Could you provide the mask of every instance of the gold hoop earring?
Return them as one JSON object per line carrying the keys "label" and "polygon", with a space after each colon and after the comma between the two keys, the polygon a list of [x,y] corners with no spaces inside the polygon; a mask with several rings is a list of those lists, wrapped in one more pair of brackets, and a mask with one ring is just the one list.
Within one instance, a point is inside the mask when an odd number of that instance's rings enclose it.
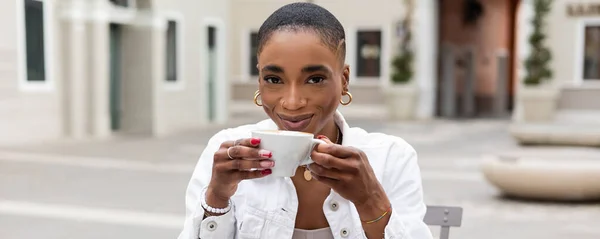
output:
{"label": "gold hoop earring", "polygon": [[261,101],[261,103],[258,102],[258,98],[260,95],[261,94],[259,90],[257,90],[254,95],[253,102],[254,100],[255,105],[260,106],[258,107],[263,106]]}
{"label": "gold hoop earring", "polygon": [[342,94],[342,98],[344,95],[348,96],[348,100],[349,101],[345,102],[341,99],[340,100],[340,104],[344,105],[344,106],[348,105],[352,102],[353,98],[351,93],[347,92],[345,92]]}

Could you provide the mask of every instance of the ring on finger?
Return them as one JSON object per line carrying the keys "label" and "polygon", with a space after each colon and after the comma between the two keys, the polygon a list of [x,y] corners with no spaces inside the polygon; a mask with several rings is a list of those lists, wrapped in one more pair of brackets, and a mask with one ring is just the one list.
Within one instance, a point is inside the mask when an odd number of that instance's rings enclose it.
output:
{"label": "ring on finger", "polygon": [[230,151],[232,147],[230,147],[225,151],[227,152],[227,156],[231,159],[234,160],[232,159],[236,159],[232,157],[230,153]]}

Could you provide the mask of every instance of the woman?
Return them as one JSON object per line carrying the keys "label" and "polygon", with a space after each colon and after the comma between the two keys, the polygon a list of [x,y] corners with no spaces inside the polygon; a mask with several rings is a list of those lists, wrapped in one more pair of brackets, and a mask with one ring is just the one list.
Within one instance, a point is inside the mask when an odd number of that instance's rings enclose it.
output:
{"label": "woman", "polygon": [[[400,138],[378,133],[368,133],[358,128],[350,128],[337,110],[338,104],[347,105],[353,100],[348,90],[349,68],[345,63],[345,34],[342,25],[330,12],[316,5],[308,3],[293,3],[278,9],[263,23],[258,33],[258,54],[259,85],[253,102],[263,108],[270,120],[221,131],[211,138],[199,161],[188,187],[186,199],[187,217],[180,239],[278,238],[394,238],[419,239],[432,237],[428,228],[422,221],[426,208],[423,202],[420,174],[415,150]],[[299,168],[292,179],[268,177],[275,162],[269,160],[271,153],[259,148],[260,138],[250,138],[252,130],[277,129],[310,132],[328,143],[316,146],[311,155],[315,163]]]}

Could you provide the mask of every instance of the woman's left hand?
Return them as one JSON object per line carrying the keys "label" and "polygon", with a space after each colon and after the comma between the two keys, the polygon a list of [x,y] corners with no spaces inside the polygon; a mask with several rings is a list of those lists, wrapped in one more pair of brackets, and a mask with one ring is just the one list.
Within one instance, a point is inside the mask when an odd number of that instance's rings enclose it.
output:
{"label": "woman's left hand", "polygon": [[389,207],[389,201],[383,188],[376,177],[367,157],[364,152],[356,148],[333,144],[330,140],[325,137],[319,137],[328,144],[319,144],[311,154],[311,158],[315,162],[307,166],[315,179],[331,187],[333,190],[346,199],[354,203],[357,208],[368,208],[376,210],[383,207]]}

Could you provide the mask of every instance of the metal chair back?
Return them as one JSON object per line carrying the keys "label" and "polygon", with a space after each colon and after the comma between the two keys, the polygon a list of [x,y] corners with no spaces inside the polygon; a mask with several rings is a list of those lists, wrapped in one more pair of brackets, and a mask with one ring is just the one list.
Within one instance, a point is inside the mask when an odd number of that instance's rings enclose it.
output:
{"label": "metal chair back", "polygon": [[449,239],[449,233],[450,227],[460,227],[462,222],[462,218],[463,210],[461,207],[439,206],[427,206],[427,210],[426,214],[424,218],[424,222],[428,225],[433,226],[440,226],[440,239]]}

